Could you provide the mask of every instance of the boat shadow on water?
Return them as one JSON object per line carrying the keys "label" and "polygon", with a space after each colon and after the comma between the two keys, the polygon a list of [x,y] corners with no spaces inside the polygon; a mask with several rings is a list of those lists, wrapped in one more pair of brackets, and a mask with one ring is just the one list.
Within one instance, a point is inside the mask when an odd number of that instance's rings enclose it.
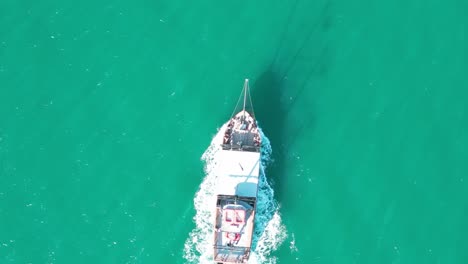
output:
{"label": "boat shadow on water", "polygon": [[281,188],[282,182],[285,171],[285,150],[286,142],[285,142],[287,131],[286,123],[287,113],[286,108],[281,99],[284,89],[284,83],[280,76],[271,70],[267,70],[258,78],[253,86],[252,95],[255,101],[255,113],[260,126],[262,130],[269,140],[272,148],[271,161],[266,168],[265,173],[266,173],[268,182],[272,184],[275,190],[275,195],[280,201],[283,195]]}
{"label": "boat shadow on water", "polygon": [[[255,114],[262,130],[270,142],[272,150],[270,161],[265,168],[266,180],[274,190],[274,195],[275,201],[263,201],[276,208],[277,200],[281,204],[287,194],[287,166],[290,147],[295,144],[297,138],[302,136],[306,131],[310,131],[314,125],[315,118],[311,111],[312,105],[312,101],[306,104],[311,108],[307,110],[307,120],[303,120],[299,123],[295,123],[294,118],[287,118],[295,104],[295,100],[291,101],[289,93],[293,92],[295,98],[300,96],[305,88],[305,83],[301,83],[298,87],[286,87],[285,80],[282,75],[277,73],[273,69],[268,69],[257,78],[254,84],[251,92],[255,102]],[[270,208],[261,213],[265,213],[264,218],[267,222],[273,219],[276,210]],[[262,235],[265,231],[268,225],[262,224],[256,227],[256,235]],[[255,251],[258,242],[258,238],[254,240],[253,249]]]}
{"label": "boat shadow on water", "polygon": [[[301,44],[297,49],[289,50],[287,46],[278,48],[275,57],[270,65],[256,80],[251,91],[255,104],[255,113],[260,126],[265,134],[269,139],[272,149],[271,163],[266,168],[267,179],[274,189],[276,197],[281,204],[287,192],[286,183],[288,177],[286,173],[288,156],[290,155],[291,148],[295,145],[297,140],[313,131],[316,124],[316,118],[314,108],[315,103],[309,95],[311,89],[327,78],[329,69],[331,65],[331,59],[333,48],[325,36],[334,23],[331,13],[332,3],[328,0],[321,8],[316,20],[312,24],[303,38]],[[288,59],[284,69],[279,65],[280,50],[284,50]],[[293,109],[297,110],[300,106],[301,120],[292,116]],[[288,24],[283,35],[289,30]],[[294,14],[296,6],[290,11]],[[287,77],[293,80],[284,79]],[[282,43],[287,41],[282,39]]]}

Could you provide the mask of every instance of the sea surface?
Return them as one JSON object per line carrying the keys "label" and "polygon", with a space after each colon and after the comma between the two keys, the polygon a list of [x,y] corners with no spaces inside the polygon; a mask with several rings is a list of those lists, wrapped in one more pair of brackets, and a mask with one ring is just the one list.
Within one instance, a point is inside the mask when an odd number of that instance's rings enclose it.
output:
{"label": "sea surface", "polygon": [[118,263],[205,264],[210,253],[209,227],[203,217],[210,206],[211,162],[215,157],[216,142],[212,141],[219,129],[230,116],[246,78],[250,79],[254,109],[266,142],[262,166],[262,211],[251,263],[304,264],[337,263],[423,263],[466,264],[468,259],[468,2],[459,0],[359,1],[330,0],[184,1],[139,0],[65,1],[1,0],[0,5],[0,263]]}

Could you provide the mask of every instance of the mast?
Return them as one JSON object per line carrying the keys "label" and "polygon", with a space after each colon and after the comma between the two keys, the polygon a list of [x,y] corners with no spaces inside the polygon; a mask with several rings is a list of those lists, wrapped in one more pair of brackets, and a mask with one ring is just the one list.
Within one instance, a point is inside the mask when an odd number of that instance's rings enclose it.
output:
{"label": "mast", "polygon": [[244,96],[243,111],[243,122],[245,122],[245,109],[247,96],[248,82],[250,80],[246,79],[245,78],[244,89]]}

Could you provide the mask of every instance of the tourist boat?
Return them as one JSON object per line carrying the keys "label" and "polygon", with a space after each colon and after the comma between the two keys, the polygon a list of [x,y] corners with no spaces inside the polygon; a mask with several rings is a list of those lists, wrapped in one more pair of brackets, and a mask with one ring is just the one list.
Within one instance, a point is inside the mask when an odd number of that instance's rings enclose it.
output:
{"label": "tourist boat", "polygon": [[[225,134],[221,143],[220,162],[217,172],[217,181],[215,189],[216,197],[214,227],[214,262],[218,264],[223,263],[247,263],[250,256],[254,230],[260,166],[260,153],[261,139],[254,113],[249,90],[249,82],[246,78],[241,95],[232,116],[219,133]],[[244,103],[241,111],[235,113],[241,101]]]}

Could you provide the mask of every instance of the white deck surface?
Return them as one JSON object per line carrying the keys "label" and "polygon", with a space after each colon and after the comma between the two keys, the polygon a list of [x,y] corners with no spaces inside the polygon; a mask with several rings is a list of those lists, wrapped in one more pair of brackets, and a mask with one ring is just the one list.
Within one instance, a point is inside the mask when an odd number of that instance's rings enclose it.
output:
{"label": "white deck surface", "polygon": [[258,178],[259,174],[260,158],[260,153],[254,152],[244,151],[222,150],[220,154],[220,163],[217,167],[218,181],[216,185],[216,194],[245,196],[250,197],[256,197],[257,195]]}

